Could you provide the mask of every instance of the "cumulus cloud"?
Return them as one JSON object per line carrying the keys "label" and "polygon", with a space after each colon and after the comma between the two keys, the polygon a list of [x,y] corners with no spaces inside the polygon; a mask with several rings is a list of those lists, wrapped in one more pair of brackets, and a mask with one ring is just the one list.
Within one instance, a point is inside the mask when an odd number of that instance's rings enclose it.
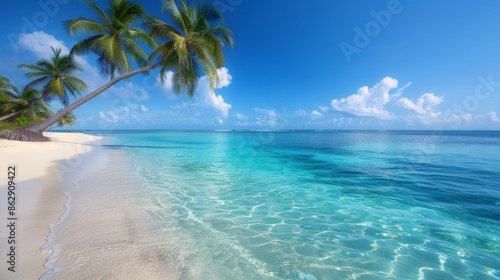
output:
{"label": "cumulus cloud", "polygon": [[[223,116],[226,117],[228,116],[229,109],[231,109],[232,105],[225,102],[223,97],[221,95],[217,95],[213,90],[208,89],[204,91],[206,96],[208,94],[209,99],[205,96],[205,100],[214,108],[220,111]],[[223,68],[217,70],[219,81],[217,88],[221,88],[229,86],[231,82],[232,77],[228,72],[227,68],[223,67]],[[207,77],[202,77],[204,83],[209,84]]]}
{"label": "cumulus cloud", "polygon": [[360,88],[357,93],[341,99],[333,99],[331,103],[334,110],[349,113],[353,115],[365,117],[373,117],[385,120],[390,120],[396,118],[393,114],[384,109],[384,106],[390,101],[391,97],[389,92],[398,86],[398,81],[390,77],[387,77],[372,87],[365,86]]}
{"label": "cumulus cloud", "polygon": [[402,95],[403,91],[411,85],[411,82],[408,82],[407,84],[402,87],[398,88],[398,89],[395,93],[391,95],[391,100],[392,100]]}
{"label": "cumulus cloud", "polygon": [[139,106],[141,107],[139,107],[141,111],[141,112],[145,113],[149,111],[149,110],[146,106],[142,105]]}
{"label": "cumulus cloud", "polygon": [[329,110],[330,109],[326,106],[320,106],[319,109],[323,112],[328,112]]}
{"label": "cumulus cloud", "polygon": [[465,122],[469,122],[472,121],[473,118],[472,114],[468,113],[464,114],[463,113],[462,117]]}
{"label": "cumulus cloud", "polygon": [[228,73],[228,69],[224,67],[217,70],[217,72],[219,81],[217,86],[215,87],[217,88],[221,88],[229,86],[231,82],[232,78],[232,76]]}
{"label": "cumulus cloud", "polygon": [[53,56],[53,51],[52,53],[51,46],[55,49],[61,49],[61,54],[69,54],[69,49],[65,45],[63,41],[58,40],[52,35],[46,33],[42,31],[35,31],[35,32],[27,34],[26,33],[20,34],[19,38],[18,43],[19,48],[31,51],[38,59],[48,59]]}
{"label": "cumulus cloud", "polygon": [[324,115],[316,110],[311,111],[311,113],[309,113],[304,110],[297,110],[295,113],[296,116],[303,117],[310,117],[312,119],[318,119],[322,117]]}
{"label": "cumulus cloud", "polygon": [[500,122],[500,120],[497,115],[496,112],[491,112],[486,115],[489,117],[489,118],[491,122],[495,122],[496,123]]}
{"label": "cumulus cloud", "polygon": [[449,115],[445,116],[440,112],[434,110],[434,107],[442,103],[444,96],[436,96],[432,93],[426,93],[421,96],[414,102],[407,98],[401,98],[396,101],[396,105],[402,107],[411,111],[412,113],[405,116],[404,118],[408,124],[413,125],[418,123],[426,125],[442,122],[444,117],[448,121],[451,119],[460,119],[467,122],[472,120],[473,116],[470,114],[456,115],[458,114]]}
{"label": "cumulus cloud", "polygon": [[236,113],[236,118],[240,120],[246,120],[249,118],[245,115],[240,113]]}
{"label": "cumulus cloud", "polygon": [[226,117],[228,116],[229,109],[233,108],[232,107],[232,105],[225,102],[222,96],[221,95],[217,95],[213,92],[210,92],[209,97],[210,102],[211,106],[220,111],[223,116]]}
{"label": "cumulus cloud", "polygon": [[302,110],[297,110],[295,113],[295,115],[300,116],[308,116],[308,113],[304,110],[300,109]]}
{"label": "cumulus cloud", "polygon": [[259,113],[259,117],[256,117],[255,125],[264,126],[276,127],[279,123],[279,119],[277,113],[273,110],[257,108],[253,108],[255,112]]}
{"label": "cumulus cloud", "polygon": [[312,117],[310,118],[317,119],[323,117],[323,116],[324,115],[319,112],[315,110],[313,110],[310,115]]}
{"label": "cumulus cloud", "polygon": [[120,119],[120,117],[118,115],[111,111],[103,112],[101,111],[99,114],[100,120],[106,123],[117,123]]}
{"label": "cumulus cloud", "polygon": [[438,114],[432,108],[442,103],[444,96],[439,97],[434,95],[433,93],[426,93],[419,97],[416,102],[412,102],[412,101],[406,98],[401,98],[395,103],[405,108],[411,110],[421,115],[434,115]]}
{"label": "cumulus cloud", "polygon": [[274,110],[258,108],[254,108],[254,111],[264,114],[270,117],[276,118],[277,116],[276,112]]}

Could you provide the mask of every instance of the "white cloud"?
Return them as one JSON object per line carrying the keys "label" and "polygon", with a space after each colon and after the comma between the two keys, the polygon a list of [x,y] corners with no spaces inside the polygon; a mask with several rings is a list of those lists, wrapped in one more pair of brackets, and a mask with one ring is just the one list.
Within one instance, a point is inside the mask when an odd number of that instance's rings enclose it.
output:
{"label": "white cloud", "polygon": [[240,113],[236,113],[236,117],[240,120],[246,120],[249,118],[245,115]]}
{"label": "white cloud", "polygon": [[439,97],[434,95],[433,93],[424,93],[415,103],[410,100],[406,98],[402,98],[398,99],[396,103],[404,108],[411,110],[421,115],[434,115],[438,113],[434,112],[432,107],[439,105],[444,100],[444,96]]}
{"label": "white cloud", "polygon": [[61,54],[68,54],[69,50],[62,41],[58,40],[52,35],[46,33],[42,31],[37,31],[27,34],[26,33],[20,34],[18,42],[19,48],[31,51],[37,58],[42,59],[48,59],[52,57],[53,53],[51,47],[55,49],[61,49]]}
{"label": "white cloud", "polygon": [[440,112],[435,111],[433,107],[434,107],[442,103],[444,99],[444,96],[439,97],[434,95],[433,93],[426,93],[420,96],[416,102],[411,101],[407,98],[401,98],[396,101],[396,104],[415,113],[405,116],[404,118],[409,125],[421,124],[428,125],[434,123],[438,123],[443,122],[443,116],[447,121],[458,118],[463,120],[467,122],[472,120],[473,116],[470,114],[456,115],[458,114],[449,115],[445,116]]}
{"label": "white cloud", "polygon": [[465,122],[470,122],[473,118],[473,116],[469,113],[465,113],[467,114],[463,114],[462,117]]}
{"label": "white cloud", "polygon": [[319,109],[323,112],[328,112],[329,110],[330,109],[326,106],[320,106]]}
{"label": "white cloud", "polygon": [[117,123],[120,119],[120,117],[118,115],[111,111],[104,112],[100,111],[99,114],[100,119],[104,122],[109,123]]}
{"label": "white cloud", "polygon": [[313,110],[310,115],[312,119],[317,119],[323,117],[323,116],[324,115],[319,112],[315,110]]}
{"label": "white cloud", "polygon": [[217,95],[213,92],[210,92],[210,95],[209,95],[211,103],[211,106],[215,108],[220,111],[223,116],[226,117],[228,116],[229,109],[233,108],[232,107],[232,105],[225,102],[222,96],[221,95]]}
{"label": "white cloud", "polygon": [[229,86],[231,84],[232,76],[228,73],[228,69],[224,67],[223,68],[217,69],[217,71],[219,82],[216,88],[221,88]]}
{"label": "white cloud", "polygon": [[316,110],[314,110],[310,113],[309,113],[304,110],[297,110],[295,113],[296,116],[303,117],[310,117],[312,119],[318,119],[324,116],[322,114]]}
{"label": "white cloud", "polygon": [[336,118],[329,120],[329,123],[336,125],[340,127],[342,127],[346,122],[349,125],[351,125],[353,121],[353,118],[346,118],[342,117],[340,118]]}
{"label": "white cloud", "polygon": [[304,110],[300,109],[302,110],[297,110],[295,113],[295,115],[305,117],[303,116],[308,116],[308,113]]}
{"label": "white cloud", "polygon": [[[217,95],[214,91],[210,90],[208,78],[205,76],[200,79],[200,84],[204,84],[200,88],[201,92],[200,96],[202,100],[212,107],[216,109],[221,113],[223,117],[227,117],[230,109],[232,108],[232,105],[225,102],[224,98],[220,95]],[[232,78],[229,74],[227,68],[223,67],[223,68],[217,70],[218,75],[219,79],[219,83],[216,88],[221,88],[229,86]]]}
{"label": "white cloud", "polygon": [[273,118],[276,118],[277,116],[276,112],[273,110],[268,109],[254,108],[254,111],[261,113],[263,113],[263,114]]}
{"label": "white cloud", "polygon": [[145,113],[149,111],[149,110],[146,106],[142,105],[139,106],[141,107],[139,107],[141,111],[141,112]]}
{"label": "white cloud", "polygon": [[358,116],[380,118],[378,119],[387,120],[394,119],[395,116],[383,108],[389,102],[391,97],[389,93],[391,89],[397,88],[398,84],[397,80],[390,77],[386,77],[380,82],[371,88],[365,86],[360,88],[356,94],[351,95],[346,98],[332,100],[331,104],[333,108],[338,111],[345,112]]}
{"label": "white cloud", "polygon": [[496,112],[491,112],[486,115],[489,117],[489,118],[491,122],[495,122],[496,123],[500,122],[500,120],[497,115]]}
{"label": "white cloud", "polygon": [[402,87],[398,88],[397,92],[391,95],[391,100],[396,98],[402,95],[403,91],[411,85],[411,82],[408,82],[407,84]]}
{"label": "white cloud", "polygon": [[257,108],[254,108],[254,112],[255,111],[260,114],[256,119],[255,124],[256,125],[263,126],[267,126],[274,127],[278,125],[279,124],[278,117],[277,113],[273,110]]}

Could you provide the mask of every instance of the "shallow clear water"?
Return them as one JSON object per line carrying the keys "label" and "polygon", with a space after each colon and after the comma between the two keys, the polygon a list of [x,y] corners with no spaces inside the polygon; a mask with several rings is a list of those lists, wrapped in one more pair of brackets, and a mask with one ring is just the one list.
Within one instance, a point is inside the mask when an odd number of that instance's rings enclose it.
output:
{"label": "shallow clear water", "polygon": [[146,222],[150,225],[159,246],[173,246],[182,256],[181,279],[500,279],[500,132],[373,132],[351,131],[329,132],[171,132],[111,132],[104,135],[111,138],[108,148],[124,150],[129,154],[138,173],[147,183],[142,186],[150,201],[137,209],[146,213]]}

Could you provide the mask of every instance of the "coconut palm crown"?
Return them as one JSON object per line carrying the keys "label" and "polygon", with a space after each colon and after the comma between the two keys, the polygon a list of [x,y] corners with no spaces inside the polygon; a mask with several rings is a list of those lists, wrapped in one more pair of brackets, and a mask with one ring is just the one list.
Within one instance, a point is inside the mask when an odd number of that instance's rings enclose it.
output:
{"label": "coconut palm crown", "polygon": [[[0,111],[7,113],[15,112],[21,109],[25,108],[22,113],[9,118],[13,121],[29,122],[38,121],[45,119],[51,116],[53,113],[48,105],[44,101],[41,97],[43,93],[33,88],[27,88],[22,92],[15,91],[12,94],[11,100],[7,101],[0,101]],[[28,104],[33,104],[29,107]]]}
{"label": "coconut palm crown", "polygon": [[[0,75],[0,102],[9,101],[13,99],[11,98],[15,98],[15,92],[18,92],[17,88],[13,85],[11,83],[9,79],[1,74]],[[0,114],[1,116],[1,112],[0,110]]]}
{"label": "coconut palm crown", "polygon": [[133,67],[133,62],[137,63],[140,67],[146,66],[148,56],[138,43],[138,41],[144,42],[150,46],[156,47],[156,42],[151,38],[142,29],[132,27],[139,19],[145,20],[147,17],[144,7],[137,3],[133,3],[127,0],[110,0],[108,9],[104,11],[93,0],[84,0],[84,2],[91,7],[97,16],[98,20],[93,20],[85,18],[80,18],[66,21],[64,24],[70,35],[90,35],[90,37],[85,38],[75,44],[71,51],[71,54],[84,54],[90,52],[95,53],[98,57],[97,61],[102,74],[114,79],[116,71],[120,74],[126,73],[132,71]]}
{"label": "coconut palm crown", "polygon": [[183,89],[189,97],[193,97],[202,69],[209,79],[212,90],[218,83],[217,69],[223,67],[224,59],[222,47],[226,45],[232,48],[233,44],[232,31],[218,24],[223,21],[223,17],[213,5],[206,4],[198,6],[188,6],[184,0],[180,1],[180,9],[174,0],[166,0],[163,9],[169,16],[173,24],[168,24],[158,19],[151,20],[144,25],[150,28],[150,34],[161,43],[150,56],[150,61],[156,60],[162,63],[160,77],[163,83],[167,71],[173,71],[171,83],[173,89],[178,95]]}
{"label": "coconut palm crown", "polygon": [[75,72],[84,70],[78,65],[70,55],[61,55],[61,49],[52,49],[54,56],[49,60],[46,59],[37,61],[35,64],[21,64],[17,67],[32,70],[24,75],[28,78],[33,78],[36,79],[26,85],[25,88],[34,88],[39,85],[43,84],[42,97],[45,101],[50,101],[52,97],[56,97],[60,99],[61,103],[66,107],[69,103],[69,95],[76,97],[83,91],[87,89],[85,82],[71,75]]}

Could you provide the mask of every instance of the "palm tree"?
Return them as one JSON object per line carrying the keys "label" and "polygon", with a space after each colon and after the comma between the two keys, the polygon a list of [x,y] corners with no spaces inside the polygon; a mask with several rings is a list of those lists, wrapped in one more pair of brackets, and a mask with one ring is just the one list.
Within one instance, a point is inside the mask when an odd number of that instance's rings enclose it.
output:
{"label": "palm tree", "polygon": [[[174,72],[172,84],[175,91],[185,90],[188,95],[192,96],[196,88],[200,73],[200,68],[205,71],[210,80],[212,89],[218,81],[216,69],[222,67],[224,60],[222,48],[226,44],[232,48],[233,42],[231,31],[219,25],[211,26],[216,23],[222,21],[222,15],[211,5],[206,5],[190,7],[182,0],[180,10],[174,0],[167,0],[163,8],[175,23],[174,27],[160,20],[154,19],[144,25],[151,29],[151,35],[161,41],[159,45],[150,57],[148,63],[153,63],[141,68],[123,73],[99,88],[93,91],[42,122],[25,128],[19,132],[19,138],[27,138],[27,134],[39,139],[41,133],[55,123],[60,118],[103,92],[118,82],[140,73],[144,73],[161,66],[160,76],[163,82],[164,73],[170,70]],[[88,46],[86,49],[97,53],[106,58],[103,62],[108,62],[110,66],[114,63],[119,64],[108,52],[112,49],[123,56],[129,54],[131,49],[121,44],[114,43],[109,39],[101,39],[114,47],[112,48],[105,47],[93,42],[102,36],[100,35],[93,35],[79,43]],[[98,24],[88,21],[80,27],[82,32],[93,34],[98,30],[105,32],[104,28],[98,29]],[[86,2],[91,6],[101,19],[105,19],[105,14],[90,0]],[[124,29],[122,34],[128,34],[128,26],[120,25],[119,27]],[[111,0],[111,3],[118,2],[126,2],[126,0]],[[119,66],[118,70],[128,69]],[[131,32],[139,32],[135,29]],[[116,6],[111,4],[111,8]],[[123,51],[119,52],[120,47]]]}
{"label": "palm tree", "polygon": [[[71,75],[76,71],[82,71],[81,67],[68,55],[61,55],[61,50],[52,48],[54,55],[50,60],[42,60],[38,61],[34,64],[21,64],[17,67],[33,70],[25,74],[27,78],[36,78],[34,80],[25,86],[25,90],[38,86],[43,84],[41,99],[48,102],[52,97],[56,97],[60,99],[61,103],[66,107],[69,103],[69,94],[74,97],[75,97],[87,88],[85,82]],[[32,106],[36,100],[32,100],[32,103],[29,103],[22,107],[17,111],[4,116],[0,117],[0,121],[12,118],[20,114],[25,110]]]}
{"label": "palm tree", "polygon": [[[1,126],[7,128],[25,126],[45,120],[54,114],[50,107],[45,102],[42,97],[43,93],[33,88],[27,88],[20,94],[16,89],[9,101],[0,101],[0,110],[8,112],[17,112],[21,108],[25,108],[21,113],[5,121],[0,122]],[[29,131],[23,131],[26,133],[18,133],[18,130],[14,129],[6,129],[1,131],[2,137],[10,140],[33,141],[43,142],[48,140],[42,135],[29,133]],[[63,116],[57,123],[58,126],[68,125],[69,126],[73,126],[76,121],[76,117],[71,113],[70,113]]]}
{"label": "palm tree", "polygon": [[0,102],[12,101],[11,100],[16,96],[12,93],[18,91],[16,87],[11,84],[10,80],[6,77],[0,74]]}
{"label": "palm tree", "polygon": [[6,77],[4,75],[0,74],[0,89],[2,89],[9,88],[11,84],[10,85],[10,80]]}
{"label": "palm tree", "polygon": [[136,41],[142,41],[152,47],[156,47],[156,42],[142,30],[131,26],[139,19],[145,20],[147,17],[143,6],[137,3],[132,3],[127,0],[110,0],[108,10],[104,11],[91,0],[83,1],[90,6],[97,15],[98,21],[84,18],[66,21],[65,26],[70,35],[92,35],[80,41],[72,48],[71,54],[84,54],[90,52],[94,53],[99,56],[97,61],[102,74],[110,77],[111,81],[115,76],[115,72],[122,74],[132,71],[132,61],[136,62],[140,67],[146,67],[148,55],[139,45]]}
{"label": "palm tree", "polygon": [[[26,125],[38,121],[43,120],[53,115],[53,113],[48,105],[44,101],[41,97],[42,93],[35,89],[31,88],[27,88],[22,92],[15,91],[12,95],[12,99],[8,101],[4,101],[0,102],[0,108],[2,112],[18,112],[21,108],[25,108],[21,113],[7,119],[8,120],[16,123],[19,125]],[[29,103],[32,106],[28,106]]]}
{"label": "palm tree", "polygon": [[222,50],[222,46],[227,45],[232,48],[233,43],[232,32],[228,29],[219,25],[215,26],[211,26],[212,22],[223,21],[222,15],[216,10],[214,5],[204,5],[197,8],[190,7],[182,0],[180,4],[182,9],[179,9],[174,0],[167,0],[164,5],[163,10],[167,12],[175,25],[170,25],[160,20],[154,20],[145,24],[146,26],[150,27],[152,36],[164,42],[152,53],[150,60],[158,59],[162,64],[160,75],[162,82],[167,70],[173,70],[172,83],[173,90],[178,94],[183,90],[187,93],[189,97],[192,97],[196,88],[200,75],[201,68],[209,78],[212,90],[218,82],[217,69],[222,67],[224,63],[224,55]]}

